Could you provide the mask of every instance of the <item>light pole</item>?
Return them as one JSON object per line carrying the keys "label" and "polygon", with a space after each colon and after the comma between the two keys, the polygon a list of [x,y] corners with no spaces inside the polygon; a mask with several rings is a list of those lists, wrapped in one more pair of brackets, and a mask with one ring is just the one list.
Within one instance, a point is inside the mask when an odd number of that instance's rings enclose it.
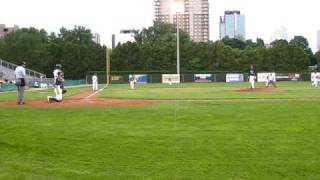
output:
{"label": "light pole", "polygon": [[179,14],[180,13],[176,12],[176,19],[177,35],[177,40],[176,44],[177,48],[177,75],[180,75],[180,47],[179,32],[179,20],[178,16]]}
{"label": "light pole", "polygon": [[180,12],[184,12],[184,6],[182,2],[178,2],[176,1],[171,4],[171,13],[176,15],[176,25],[177,31],[176,33],[177,37],[176,41],[177,40],[176,44],[177,48],[177,74],[179,77],[180,80],[180,47],[179,30],[179,14]]}

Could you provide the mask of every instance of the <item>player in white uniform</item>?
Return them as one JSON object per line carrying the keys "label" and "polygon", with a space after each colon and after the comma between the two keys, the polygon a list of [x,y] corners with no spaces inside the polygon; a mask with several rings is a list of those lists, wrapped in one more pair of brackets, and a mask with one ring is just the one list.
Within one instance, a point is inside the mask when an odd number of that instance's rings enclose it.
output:
{"label": "player in white uniform", "polygon": [[248,75],[249,73],[249,77],[250,87],[252,90],[255,89],[255,83],[256,77],[256,73],[253,65],[250,65],[250,69]]}
{"label": "player in white uniform", "polygon": [[275,78],[273,73],[268,73],[267,78],[266,87],[270,87],[271,85],[276,88],[277,87],[275,83]]}
{"label": "player in white uniform", "polygon": [[132,89],[136,88],[134,87],[135,85],[135,79],[134,75],[130,74],[129,76],[129,80],[130,88]]}
{"label": "player in white uniform", "polygon": [[47,99],[49,103],[54,102],[52,101],[58,102],[62,102],[63,98],[63,83],[62,72],[57,72],[57,77],[55,78],[54,91],[55,95],[53,96],[48,96]]}
{"label": "player in white uniform", "polygon": [[92,77],[92,89],[93,91],[97,91],[98,89],[98,79],[97,74],[94,74]]}
{"label": "player in white uniform", "polygon": [[54,86],[56,81],[56,79],[58,78],[58,74],[60,71],[62,79],[63,77],[63,73],[61,69],[62,68],[61,64],[56,64],[56,67],[54,71],[53,70],[54,82]]}
{"label": "player in white uniform", "polygon": [[311,78],[312,82],[312,86],[314,87],[318,87],[319,82],[318,78],[320,78],[320,77],[316,76],[318,75],[318,73],[314,73],[314,74]]}

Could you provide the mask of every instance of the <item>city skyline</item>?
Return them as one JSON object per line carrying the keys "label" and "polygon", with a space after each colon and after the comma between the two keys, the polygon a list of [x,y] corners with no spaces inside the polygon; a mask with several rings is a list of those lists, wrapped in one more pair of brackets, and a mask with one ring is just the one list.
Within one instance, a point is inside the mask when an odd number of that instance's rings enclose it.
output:
{"label": "city skyline", "polygon": [[[2,1],[0,15],[0,24],[6,24],[9,28],[16,24],[20,27],[29,27],[42,28],[49,32],[58,32],[61,27],[73,28],[74,25],[84,26],[92,30],[93,33],[99,33],[101,37],[101,43],[111,46],[111,35],[116,34],[123,29],[139,29],[151,26],[154,19],[154,4],[153,0],[139,0],[135,1],[125,0],[111,0],[107,2],[96,0],[86,1],[88,0],[72,0],[68,1],[58,0],[55,1],[43,0],[44,1],[32,0],[27,1],[19,0]],[[320,21],[307,21],[312,17],[317,17],[317,8],[320,4],[317,0],[311,0],[307,1],[297,0],[290,1],[289,5],[287,1],[279,1],[275,0],[263,1],[239,0],[209,0],[210,8],[210,40],[215,41],[219,39],[219,17],[227,10],[240,10],[246,17],[246,38],[251,39],[262,38],[267,43],[271,41],[275,31],[274,26],[284,26],[287,30],[288,40],[292,39],[294,35],[301,35],[307,38],[313,51],[317,51],[317,32],[320,28]]]}

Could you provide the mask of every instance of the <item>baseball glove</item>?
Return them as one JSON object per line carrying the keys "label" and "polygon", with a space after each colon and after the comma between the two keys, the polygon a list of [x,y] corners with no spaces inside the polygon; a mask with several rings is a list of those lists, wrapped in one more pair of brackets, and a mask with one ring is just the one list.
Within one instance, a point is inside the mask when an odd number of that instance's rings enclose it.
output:
{"label": "baseball glove", "polygon": [[62,94],[64,94],[68,91],[65,89],[64,89],[62,90]]}

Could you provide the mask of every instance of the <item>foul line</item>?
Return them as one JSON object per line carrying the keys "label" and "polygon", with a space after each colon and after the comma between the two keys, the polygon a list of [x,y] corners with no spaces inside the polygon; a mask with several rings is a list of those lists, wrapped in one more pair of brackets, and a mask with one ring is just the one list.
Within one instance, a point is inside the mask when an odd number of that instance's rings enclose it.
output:
{"label": "foul line", "polygon": [[108,83],[107,85],[95,92],[84,98],[84,99],[88,99],[95,95],[99,93],[108,87]]}

